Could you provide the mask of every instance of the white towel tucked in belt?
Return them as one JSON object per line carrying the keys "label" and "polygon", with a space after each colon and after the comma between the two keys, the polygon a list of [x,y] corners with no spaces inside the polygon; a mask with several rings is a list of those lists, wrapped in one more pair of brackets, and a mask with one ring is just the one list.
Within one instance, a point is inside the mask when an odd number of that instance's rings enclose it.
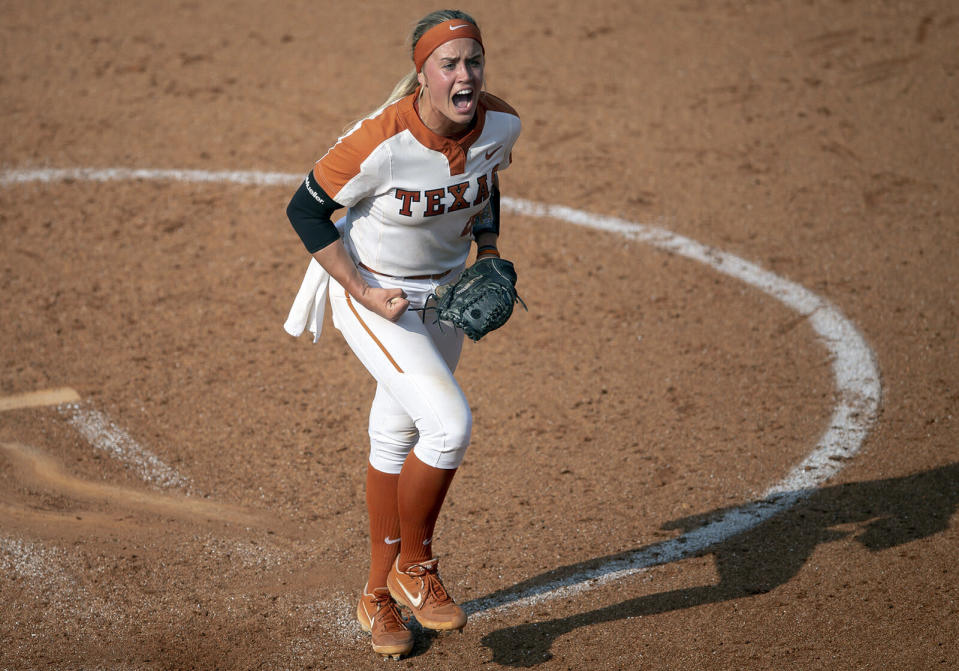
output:
{"label": "white towel tucked in belt", "polygon": [[314,343],[318,341],[321,333],[327,298],[330,274],[312,257],[307,270],[283,328],[290,334],[299,337],[307,327],[314,335]]}
{"label": "white towel tucked in belt", "polygon": [[[311,258],[308,268],[283,328],[291,335],[297,337],[301,335],[308,326],[314,336],[313,343],[318,341],[321,333],[327,300],[330,275],[315,259]],[[346,223],[345,216],[334,222],[343,239],[345,239]]]}

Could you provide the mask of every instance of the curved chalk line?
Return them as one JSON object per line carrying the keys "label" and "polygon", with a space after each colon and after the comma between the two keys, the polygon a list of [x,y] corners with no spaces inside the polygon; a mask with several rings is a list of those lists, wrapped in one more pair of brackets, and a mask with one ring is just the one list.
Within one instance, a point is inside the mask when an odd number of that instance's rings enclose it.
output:
{"label": "curved chalk line", "polygon": [[562,206],[544,205],[524,200],[504,198],[501,203],[515,213],[527,216],[553,218],[577,225],[614,233],[699,262],[765,292],[810,321],[811,327],[830,352],[838,399],[827,429],[812,452],[780,481],[768,489],[761,499],[727,510],[715,520],[672,539],[646,546],[601,565],[584,570],[514,593],[504,590],[501,594],[474,600],[465,604],[470,612],[485,613],[509,607],[525,606],[591,589],[649,568],[699,554],[710,547],[742,533],[787,510],[841,470],[843,463],[857,453],[877,416],[881,397],[880,373],[873,353],[855,326],[831,303],[801,286],[731,254],[658,227],[638,224],[614,217],[600,216]]}
{"label": "curved chalk line", "polygon": [[[755,501],[728,510],[709,523],[671,539],[643,547],[604,564],[518,591],[503,590],[499,593],[464,603],[463,608],[472,615],[488,615],[496,611],[568,596],[656,566],[696,555],[789,509],[841,470],[843,463],[857,453],[877,416],[881,399],[880,373],[873,353],[857,328],[830,302],[807,289],[736,256],[661,228],[563,207],[504,197],[500,204],[507,210],[526,217],[557,219],[575,225],[610,232],[704,264],[768,294],[810,321],[810,326],[830,352],[838,400],[827,429],[809,455]],[[59,170],[11,170],[0,173],[0,185],[63,181],[169,180],[189,182],[225,182],[264,186],[295,185],[303,175],[273,172],[136,169],[119,168],[83,169]]]}

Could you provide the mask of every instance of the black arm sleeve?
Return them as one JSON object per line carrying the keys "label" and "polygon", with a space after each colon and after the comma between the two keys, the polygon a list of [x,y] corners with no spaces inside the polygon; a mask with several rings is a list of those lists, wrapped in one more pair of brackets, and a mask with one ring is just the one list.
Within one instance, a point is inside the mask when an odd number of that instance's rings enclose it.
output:
{"label": "black arm sleeve", "polygon": [[489,204],[490,206],[490,216],[486,217],[478,217],[473,226],[472,234],[475,240],[481,233],[491,232],[499,234],[500,224],[500,193],[497,182],[494,182],[491,191]]}
{"label": "black arm sleeve", "polygon": [[291,224],[307,249],[311,254],[336,241],[340,236],[331,219],[332,212],[342,207],[326,194],[316,181],[311,170],[293,196],[287,208],[286,212]]}

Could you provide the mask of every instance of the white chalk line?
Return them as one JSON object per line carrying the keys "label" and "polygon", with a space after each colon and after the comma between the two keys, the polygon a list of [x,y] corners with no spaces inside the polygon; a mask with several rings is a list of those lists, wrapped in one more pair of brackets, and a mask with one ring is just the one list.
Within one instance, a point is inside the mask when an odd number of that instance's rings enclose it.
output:
{"label": "white chalk line", "polygon": [[877,415],[881,396],[880,374],[873,353],[856,327],[826,300],[801,286],[731,254],[658,227],[638,224],[613,217],[605,217],[560,206],[551,206],[518,199],[504,198],[501,203],[514,213],[526,216],[559,219],[573,224],[616,233],[704,264],[766,293],[809,320],[814,331],[832,355],[832,368],[839,398],[827,429],[812,452],[781,480],[766,491],[761,499],[725,511],[717,519],[677,537],[641,548],[601,565],[577,572],[513,593],[506,590],[498,595],[474,600],[463,605],[470,613],[487,614],[509,607],[525,606],[591,589],[652,567],[700,554],[710,548],[750,529],[790,508],[840,471],[846,461],[858,452]]}
{"label": "white chalk line", "polygon": [[[838,400],[827,429],[809,455],[763,494],[763,498],[725,511],[717,519],[677,537],[629,552],[613,561],[511,593],[508,588],[495,595],[466,602],[463,606],[470,615],[488,616],[494,612],[572,595],[662,564],[697,555],[789,509],[839,472],[846,461],[857,453],[877,416],[881,397],[880,373],[873,353],[856,327],[831,303],[807,289],[725,251],[698,242],[665,229],[564,207],[505,197],[501,202],[503,209],[526,217],[555,219],[583,227],[615,233],[698,262],[760,290],[806,318],[831,355]],[[303,176],[276,172],[176,170],[111,168],[107,169],[13,170],[0,173],[0,185],[75,180],[102,181],[135,180],[169,180],[189,182],[226,182],[264,186],[295,185]]]}
{"label": "white chalk line", "polygon": [[[164,181],[231,183],[264,186],[290,185],[291,175],[286,173],[238,171],[217,171],[162,169],[94,168],[77,168],[75,169],[54,169],[8,170],[0,173],[0,185],[11,185],[35,182],[92,181],[100,182],[115,181]],[[295,180],[301,180],[304,175],[298,175]]]}
{"label": "white chalk line", "polygon": [[69,387],[32,391],[0,398],[0,412],[50,406],[56,406],[58,410],[94,448],[100,450],[134,470],[140,478],[147,482],[163,488],[177,487],[189,488],[189,480],[167,465],[156,455],[141,445],[100,411],[94,409],[82,399],[77,391]]}
{"label": "white chalk line", "polygon": [[162,488],[190,488],[190,480],[166,464],[154,453],[140,444],[102,412],[91,407],[85,402],[60,404],[57,409],[67,420],[95,449],[103,451],[132,470],[146,482]]}

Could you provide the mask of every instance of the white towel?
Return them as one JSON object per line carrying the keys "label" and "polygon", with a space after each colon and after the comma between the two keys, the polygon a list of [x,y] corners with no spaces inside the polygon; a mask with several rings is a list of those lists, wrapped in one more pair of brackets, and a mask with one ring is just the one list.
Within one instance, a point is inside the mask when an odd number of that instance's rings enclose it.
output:
{"label": "white towel", "polygon": [[[321,333],[327,300],[330,275],[315,259],[311,258],[308,268],[284,325],[286,332],[295,337],[300,336],[308,326],[314,336],[313,343],[318,342]],[[346,215],[335,222],[336,227],[340,234],[342,239],[346,240]]]}
{"label": "white towel", "polygon": [[297,337],[301,335],[307,327],[314,335],[313,343],[317,342],[321,333],[327,299],[330,274],[312,257],[307,270],[283,328],[291,335]]}

